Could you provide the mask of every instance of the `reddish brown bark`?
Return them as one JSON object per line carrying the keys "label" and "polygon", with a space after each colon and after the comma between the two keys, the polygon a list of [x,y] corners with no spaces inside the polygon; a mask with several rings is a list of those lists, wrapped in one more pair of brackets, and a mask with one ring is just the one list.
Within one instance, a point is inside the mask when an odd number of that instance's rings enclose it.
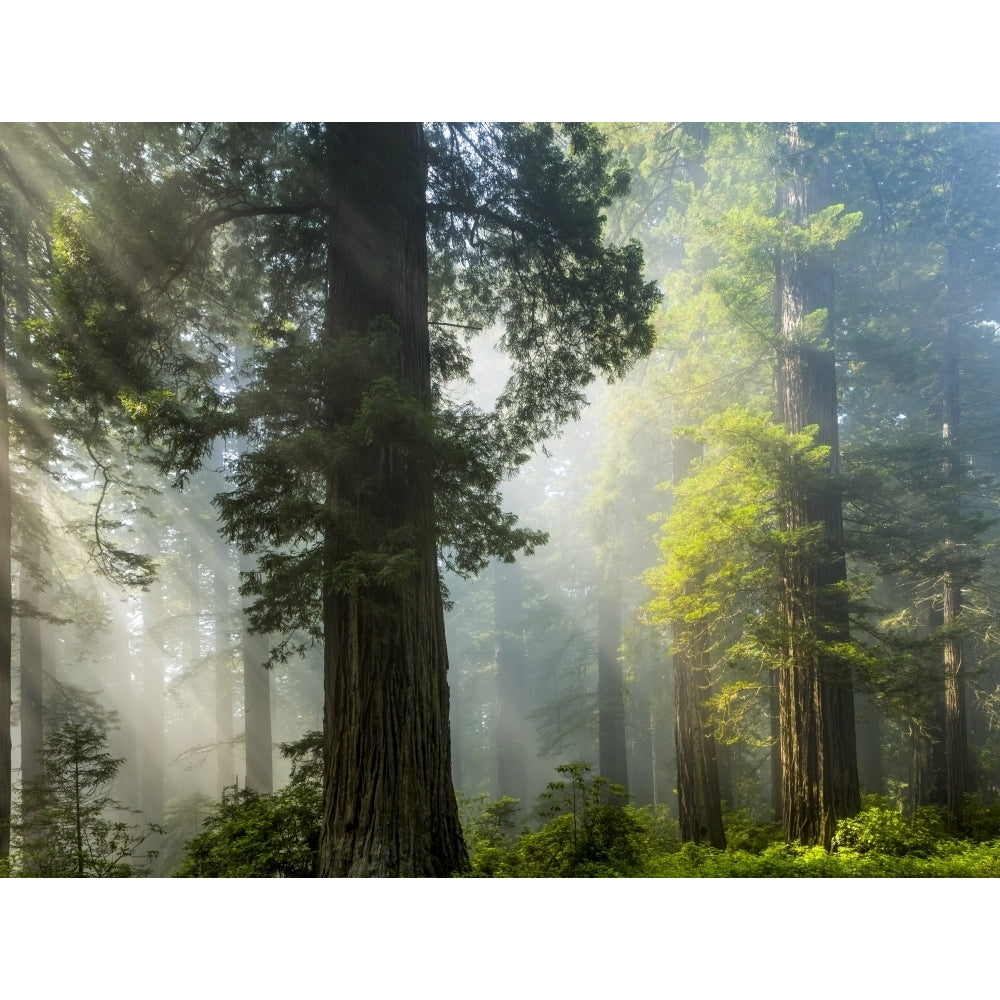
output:
{"label": "reddish brown bark", "polygon": [[[695,636],[690,645],[674,653],[675,737],[678,805],[682,839],[697,843],[704,842],[723,850],[726,843],[722,819],[718,765],[714,735],[706,719],[704,705],[710,694],[709,657]],[[692,463],[701,454],[701,445],[688,438],[674,438],[673,481],[679,485],[688,474]]]}
{"label": "reddish brown bark", "polygon": [[[416,449],[409,450],[398,441],[375,439],[362,447],[354,470],[330,469],[327,507],[333,524],[345,498],[362,509],[353,540],[328,530],[325,546],[327,565],[323,590],[326,772],[319,869],[323,876],[448,876],[466,864],[466,855],[452,786],[445,632],[436,556],[432,471]],[[428,418],[431,406],[425,213],[426,163],[421,124],[327,126],[330,189],[329,264],[326,336],[332,345],[347,337],[368,335],[374,325],[389,319],[398,337],[398,353],[386,374]],[[373,552],[405,538],[405,559],[378,581],[334,577],[345,561],[358,552]],[[342,401],[331,394],[326,403],[331,424],[352,418],[341,411]],[[419,426],[406,426],[399,432],[420,434]]]}
{"label": "reddish brown bark", "polygon": [[[838,429],[833,327],[829,313],[833,303],[833,270],[821,252],[784,249],[777,266],[778,354],[776,369],[777,416],[791,434],[818,425],[816,444],[829,447],[829,477],[822,483],[784,482],[780,487],[781,530],[798,534],[818,526],[818,534],[807,542],[803,535],[783,552],[779,566],[781,612],[786,633],[785,661],[779,676],[779,708],[782,775],[782,822],[786,840],[829,846],[837,819],[855,813],[860,806],[854,722],[853,687],[849,665],[831,651],[831,645],[849,640],[848,610],[843,584],[846,578],[841,501],[838,485]],[[830,205],[828,169],[823,164],[804,165],[805,148],[793,124],[784,139],[787,177],[780,186],[778,206],[789,226],[804,227],[809,214]],[[827,310],[822,336],[806,335],[806,321],[820,310]]]}

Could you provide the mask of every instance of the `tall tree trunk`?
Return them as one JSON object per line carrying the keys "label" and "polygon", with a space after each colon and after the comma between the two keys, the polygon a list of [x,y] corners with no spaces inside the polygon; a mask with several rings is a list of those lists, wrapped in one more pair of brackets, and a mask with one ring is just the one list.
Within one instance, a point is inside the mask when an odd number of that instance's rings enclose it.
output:
{"label": "tall tree trunk", "polygon": [[22,608],[30,613],[22,613],[19,622],[20,648],[20,714],[21,778],[22,784],[35,780],[41,773],[41,754],[43,738],[42,689],[43,659],[41,621],[29,611],[41,611],[41,591],[32,574],[41,572],[42,552],[37,536],[29,535],[24,541],[24,558],[20,570],[20,597]]}
{"label": "tall tree trunk", "polygon": [[773,821],[781,823],[783,814],[783,806],[782,802],[783,788],[781,742],[780,677],[778,672],[771,670],[768,687],[768,706],[771,743],[768,761],[769,767],[769,782],[771,814]]}
{"label": "tall tree trunk", "polygon": [[141,769],[140,732],[141,724],[141,701],[136,682],[140,675],[140,666],[143,650],[131,634],[123,604],[112,620],[112,630],[108,640],[108,649],[103,658],[104,677],[108,678],[106,698],[118,713],[118,725],[112,728],[109,737],[113,756],[125,759],[114,779],[115,796],[130,808],[139,808],[142,800],[140,773]]}
{"label": "tall tree trunk", "polygon": [[[965,695],[965,672],[963,668],[963,643],[959,628],[963,599],[962,586],[957,570],[958,555],[955,540],[947,539],[946,548],[950,558],[942,579],[944,690],[944,724],[947,801],[950,825],[958,831],[963,826],[964,798],[968,784],[968,746]],[[960,332],[958,319],[952,310],[945,323],[942,364],[943,436],[948,449],[944,471],[953,495],[951,516],[956,523],[960,514],[958,497],[964,469],[958,450],[960,434]],[[947,258],[949,294],[957,294],[959,281],[957,250],[949,246]]]}
{"label": "tall tree trunk", "polygon": [[[143,739],[141,767],[141,804],[145,821],[163,823],[165,808],[165,671],[163,612],[163,584],[158,580],[142,596],[141,602],[143,625],[143,653],[141,662]],[[155,543],[150,536],[151,551],[156,551]]]}
{"label": "tall tree trunk", "polygon": [[[248,616],[244,611],[241,615],[241,636],[240,640],[243,686],[244,719],[245,787],[265,794],[273,791],[273,760],[271,672],[267,664],[269,656],[269,636],[250,632]],[[241,552],[238,559],[238,569],[241,578],[257,570],[256,558]],[[220,780],[226,786],[236,781],[235,762],[224,777],[221,772],[226,768],[225,758],[221,753],[219,758]],[[224,681],[216,675],[217,725],[222,724],[220,698],[225,702]],[[240,373],[247,359],[247,353],[238,346],[234,354],[234,370]],[[238,438],[234,446],[240,454],[250,449],[245,438]],[[216,601],[221,597],[221,583],[216,576]],[[216,464],[219,469],[224,467],[224,454],[219,453]],[[231,722],[227,732],[233,733]]]}
{"label": "tall tree trunk", "polygon": [[244,628],[242,643],[246,766],[245,787],[263,793],[273,792],[273,750],[271,696],[271,672],[266,663],[269,654],[267,636],[255,634]]}
{"label": "tall tree trunk", "polygon": [[[705,716],[704,704],[710,693],[709,657],[698,636],[694,636],[673,655],[675,691],[675,740],[677,760],[677,792],[682,839],[697,843],[706,842],[720,849],[725,848],[725,836],[722,819],[718,767],[714,736]],[[693,463],[701,454],[701,445],[687,437],[674,437],[673,482],[678,485],[688,476]]]}
{"label": "tall tree trunk", "polygon": [[497,694],[497,783],[498,797],[508,796],[518,799],[523,807],[527,800],[527,756],[526,740],[528,695],[522,621],[523,589],[520,564],[496,563],[494,574],[495,663]]}
{"label": "tall tree trunk", "polygon": [[[945,738],[945,690],[942,681],[943,654],[940,659],[927,665],[931,675],[928,707],[921,717],[910,721],[911,748],[910,763],[910,803],[912,808],[925,805],[947,805],[947,760]],[[926,628],[919,629],[922,639],[941,632],[944,620],[942,606],[928,607]]]}
{"label": "tall tree trunk", "polygon": [[216,551],[212,566],[215,625],[215,653],[214,660],[216,739],[216,786],[221,797],[226,786],[236,781],[234,749],[233,673],[232,669],[233,639],[232,618],[233,609],[229,584],[229,567],[225,550],[221,549]]}
{"label": "tall tree trunk", "polygon": [[653,701],[650,688],[652,667],[649,643],[644,641],[640,647],[628,719],[632,735],[628,762],[629,786],[633,802],[639,806],[654,804],[653,747],[653,725],[652,721]]}
{"label": "tall tree trunk", "polygon": [[882,794],[884,789],[881,737],[882,733],[881,714],[875,700],[867,695],[858,693],[855,702],[856,713],[859,774],[860,785],[869,794]]}
{"label": "tall tree trunk", "polygon": [[622,633],[620,587],[615,583],[606,584],[598,598],[597,619],[598,641],[598,710],[599,770],[602,777],[628,791],[627,750],[625,719],[624,679],[619,653]]}
{"label": "tall tree trunk", "polygon": [[741,808],[739,786],[741,774],[742,760],[738,744],[715,743],[715,748],[717,767],[720,807],[725,806],[731,810]]}
{"label": "tall tree trunk", "polygon": [[12,499],[11,492],[7,349],[8,339],[5,287],[4,246],[0,239],[0,859],[8,858],[10,849],[10,831],[12,796],[12,752],[11,729],[12,691],[12,620],[13,604],[11,568]]}
{"label": "tall tree trunk", "polygon": [[[855,813],[860,807],[853,706],[853,689],[850,666],[831,651],[831,644],[849,640],[848,608],[843,586],[846,574],[840,492],[836,479],[839,470],[836,383],[832,320],[833,273],[831,264],[817,251],[802,252],[787,248],[778,259],[776,290],[779,317],[776,395],[778,417],[790,433],[799,433],[811,425],[818,425],[817,443],[831,449],[828,482],[814,486],[791,481],[780,484],[781,530],[798,534],[820,525],[819,539],[795,543],[784,552],[779,570],[781,583],[779,602],[788,639],[779,680],[782,776],[782,821],[786,840],[829,846],[837,819]],[[808,153],[793,124],[784,138],[786,178],[779,186],[778,208],[791,226],[805,226],[808,215],[831,204],[829,170],[824,164],[813,164],[814,177],[807,182],[804,158]],[[822,337],[807,334],[804,323],[819,310],[827,310]]]}
{"label": "tall tree trunk", "polygon": [[[425,455],[432,408],[427,300],[426,198],[427,164],[421,124],[327,125],[330,225],[325,344],[333,354],[351,336],[385,343],[372,327],[387,320],[394,325],[399,344],[385,373],[409,404],[400,426],[357,445],[354,469],[330,468],[323,593],[326,770],[319,868],[322,876],[449,876],[467,863],[451,776],[446,647],[442,600],[437,565],[432,468]],[[388,546],[391,554],[375,579],[344,573],[350,559],[370,559]],[[326,402],[331,431],[358,416],[344,411],[341,396],[330,386]],[[349,534],[338,530],[346,503],[357,513]]]}

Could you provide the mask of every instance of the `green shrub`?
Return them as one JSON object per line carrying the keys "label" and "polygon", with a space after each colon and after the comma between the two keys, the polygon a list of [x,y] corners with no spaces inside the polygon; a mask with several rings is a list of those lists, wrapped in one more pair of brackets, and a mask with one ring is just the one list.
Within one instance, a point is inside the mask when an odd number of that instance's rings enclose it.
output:
{"label": "green shrub", "polygon": [[988,804],[981,802],[977,796],[966,795],[964,805],[964,820],[967,834],[970,839],[978,843],[1000,839],[1000,802],[994,801]]}
{"label": "green shrub", "polygon": [[758,854],[770,846],[781,841],[782,836],[780,827],[777,823],[759,821],[746,809],[730,811],[724,814],[724,825],[727,847],[731,850],[740,850]]}
{"label": "green shrub", "polygon": [[934,853],[937,843],[947,836],[946,825],[942,811],[936,807],[920,807],[912,818],[907,819],[884,799],[870,795],[865,800],[865,808],[855,816],[839,821],[833,839],[834,850],[850,850],[858,854],[875,853],[898,857],[906,856],[927,857]]}
{"label": "green shrub", "polygon": [[289,785],[275,793],[264,795],[247,789],[228,792],[215,811],[204,820],[205,830],[187,844],[185,858],[175,875],[179,877],[310,877],[315,875],[322,807],[322,733],[309,733],[296,743],[281,745],[282,753],[293,761]]}

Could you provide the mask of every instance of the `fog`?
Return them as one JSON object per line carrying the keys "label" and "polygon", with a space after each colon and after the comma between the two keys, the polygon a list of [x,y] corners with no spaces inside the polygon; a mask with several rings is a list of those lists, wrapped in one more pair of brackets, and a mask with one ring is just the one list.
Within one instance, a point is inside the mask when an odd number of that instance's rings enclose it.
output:
{"label": "fog", "polygon": [[[858,812],[863,790],[907,815],[924,806],[947,808],[949,829],[961,829],[965,793],[996,799],[1000,694],[997,595],[999,309],[996,287],[999,137],[989,126],[665,125],[609,126],[601,133],[633,170],[632,186],[603,219],[608,242],[642,241],[647,279],[664,290],[651,352],[622,348],[617,379],[585,381],[604,344],[581,362],[565,344],[528,345],[520,362],[553,378],[572,371],[588,393],[581,414],[528,453],[502,484],[502,508],[548,541],[464,578],[443,568],[453,784],[466,806],[508,798],[516,830],[545,820],[549,787],[572,763],[618,788],[601,790],[602,802],[631,802],[687,839],[724,846],[722,822],[786,823],[785,840],[800,836],[784,807],[822,784],[802,767],[798,793],[782,785],[799,738],[827,751],[836,730],[845,815],[813,815],[807,840],[831,848],[834,823]],[[398,358],[392,331],[324,340],[338,251],[320,265],[326,222],[302,221],[323,200],[255,206],[268,225],[288,214],[303,225],[227,231],[201,262],[207,275],[191,275],[183,293],[156,300],[181,331],[165,349],[154,327],[148,344],[208,396],[249,408],[191,433],[218,437],[199,466],[155,450],[202,402],[172,397],[183,377],[143,395],[68,322],[66,338],[45,298],[53,264],[36,215],[15,219],[24,192],[0,185],[3,264],[14,261],[10,360],[13,603],[13,772],[15,801],[38,778],[43,741],[81,719],[106,735],[121,813],[162,825],[154,874],[169,875],[218,804],[287,788],[293,769],[280,748],[324,727],[323,628],[370,584],[377,594],[420,545],[373,539],[395,456],[414,454],[437,473],[438,444],[406,393],[380,395]],[[104,195],[110,219],[96,235],[66,224],[55,244],[96,287],[81,313],[107,306],[98,277],[117,266],[114,234],[145,247],[140,208]],[[447,405],[492,412],[512,370],[501,349],[503,329],[467,330],[471,377],[436,387]],[[267,571],[288,587],[267,600],[302,631],[256,636],[249,624],[260,553],[315,556],[301,580]],[[185,159],[161,135],[163,164],[126,128],[107,142],[152,189]],[[808,215],[796,184],[779,174],[777,151],[797,152],[805,134],[814,145],[824,204]],[[289,129],[269,180],[279,201],[294,164],[335,139],[299,125]],[[802,726],[786,685],[812,671],[837,694],[799,699],[816,709],[836,702],[839,718]],[[131,271],[105,316],[110,356],[145,329],[128,309]],[[34,398],[42,382],[87,377],[113,386],[67,394],[66,411]],[[238,461],[292,441],[294,457],[246,475]],[[223,532],[224,495],[241,489],[246,531]],[[216,136],[272,160],[273,133]],[[439,232],[465,250],[480,248],[479,221]],[[52,368],[28,377],[32,349],[52,342]],[[414,643],[408,663],[439,656],[439,634]],[[26,169],[47,185],[38,155],[22,152]],[[428,475],[400,481],[431,498]],[[434,740],[441,786],[448,741]],[[477,441],[512,459],[477,423]],[[476,261],[456,253],[451,280]],[[434,578],[434,556],[427,544],[423,580]],[[434,712],[443,720],[441,688],[432,684]],[[585,328],[589,298],[572,316]],[[206,287],[222,301],[194,301]]]}

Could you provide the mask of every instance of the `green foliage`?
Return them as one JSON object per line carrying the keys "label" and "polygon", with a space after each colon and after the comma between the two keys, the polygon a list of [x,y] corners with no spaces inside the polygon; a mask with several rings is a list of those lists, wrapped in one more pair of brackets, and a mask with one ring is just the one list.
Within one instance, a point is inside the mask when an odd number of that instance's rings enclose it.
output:
{"label": "green foliage", "polygon": [[641,874],[647,860],[656,851],[676,845],[676,826],[660,812],[601,801],[606,796],[624,797],[624,790],[600,777],[590,777],[590,766],[583,762],[573,762],[555,768],[565,778],[550,783],[540,797],[539,816],[547,819],[538,831],[526,831],[511,845],[509,831],[503,830],[503,820],[516,805],[516,800],[506,799],[484,806],[466,820],[466,836],[474,847],[470,849],[471,875],[479,877],[628,877]]}
{"label": "green foliage", "polygon": [[460,820],[471,859],[483,849],[508,847],[513,842],[514,820],[519,807],[519,800],[508,795],[492,802],[487,801],[487,797],[484,793],[472,798],[458,794]]}
{"label": "green foliage", "polygon": [[747,809],[740,809],[724,813],[724,823],[727,849],[734,851],[742,851],[755,854],[761,853],[770,847],[782,842],[782,833],[779,824],[759,821]]}
{"label": "green foliage", "polygon": [[502,877],[511,875],[511,865],[509,850],[515,839],[513,818],[519,809],[519,800],[508,795],[489,803],[484,793],[472,798],[458,794],[459,815],[464,837],[469,854],[471,872],[481,877]]}
{"label": "green foliage", "polygon": [[680,841],[678,825],[662,807],[611,806],[599,800],[608,783],[590,776],[586,764],[575,762],[557,768],[565,779],[552,783],[541,799],[540,817],[548,817],[538,830],[527,830],[514,839],[507,818],[517,803],[509,798],[488,804],[483,796],[464,802],[463,825],[471,854],[471,877],[844,878],[1000,877],[1000,807],[967,799],[966,814],[981,837],[963,839],[948,834],[946,812],[937,806],[918,809],[912,818],[906,818],[887,800],[869,796],[860,815],[838,823],[833,850],[782,844],[780,826],[755,820],[745,809],[726,814],[726,850]]}
{"label": "green foliage", "polygon": [[927,857],[933,854],[937,845],[946,834],[947,820],[941,809],[936,807],[920,807],[911,818],[904,817],[900,810],[877,796],[869,796],[860,814],[839,821],[833,840],[833,848],[850,850],[858,854],[874,853],[894,856]]}
{"label": "green foliage", "polygon": [[204,820],[205,829],[186,845],[187,856],[175,874],[179,877],[311,877],[315,875],[322,805],[322,733],[314,732],[291,744],[282,744],[281,753],[293,762],[289,784],[278,792],[266,795],[248,789],[227,791],[217,809]]}
{"label": "green foliage", "polygon": [[44,738],[41,775],[23,787],[20,819],[15,828],[16,846],[13,874],[35,877],[129,877],[146,873],[157,852],[147,851],[140,859],[139,849],[150,836],[164,832],[159,826],[150,823],[143,829],[124,818],[130,812],[107,793],[124,760],[111,757],[106,750],[107,738],[103,729],[91,723],[68,720],[55,732]]}

